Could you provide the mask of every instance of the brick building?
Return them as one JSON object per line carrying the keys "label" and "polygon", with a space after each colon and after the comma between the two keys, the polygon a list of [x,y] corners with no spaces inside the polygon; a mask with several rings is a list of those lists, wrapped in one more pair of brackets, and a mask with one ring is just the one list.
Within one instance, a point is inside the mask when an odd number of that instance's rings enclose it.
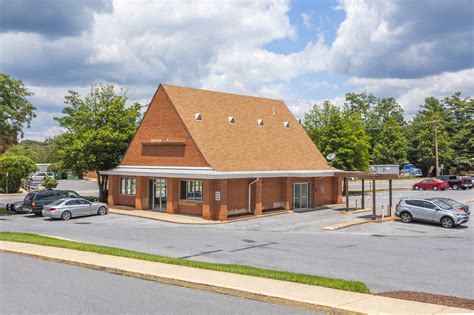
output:
{"label": "brick building", "polygon": [[140,209],[201,216],[206,219],[217,220],[226,220],[229,216],[248,213],[259,215],[266,211],[278,209],[301,209],[341,202],[342,179],[339,171],[330,166],[282,101],[166,85],[160,85],[153,98],[143,119],[118,168],[102,172],[109,176],[109,206],[127,206]]}

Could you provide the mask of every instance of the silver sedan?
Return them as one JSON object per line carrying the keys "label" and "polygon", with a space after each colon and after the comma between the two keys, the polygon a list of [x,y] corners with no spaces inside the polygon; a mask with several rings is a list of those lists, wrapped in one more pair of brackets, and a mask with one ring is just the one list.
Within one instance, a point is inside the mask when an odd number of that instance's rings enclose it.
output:
{"label": "silver sedan", "polygon": [[49,204],[45,205],[42,211],[42,215],[46,217],[54,218],[59,219],[68,220],[74,217],[84,216],[97,214],[100,215],[104,215],[108,213],[108,205],[104,203],[96,202],[91,202],[87,200],[80,198],[64,198],[56,200]]}

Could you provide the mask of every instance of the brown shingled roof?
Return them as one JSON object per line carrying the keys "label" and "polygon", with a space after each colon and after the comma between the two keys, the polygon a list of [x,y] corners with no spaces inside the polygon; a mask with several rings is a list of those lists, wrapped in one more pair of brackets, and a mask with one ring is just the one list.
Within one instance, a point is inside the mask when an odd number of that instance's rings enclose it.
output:
{"label": "brown shingled roof", "polygon": [[[278,100],[188,88],[164,84],[163,87],[205,159],[212,168],[217,171],[253,171],[306,170],[331,170],[325,159],[283,102]],[[200,113],[202,120],[196,122],[195,113]],[[235,124],[229,124],[229,116],[234,116]],[[263,127],[257,123],[258,119],[263,119]],[[284,122],[289,122],[289,127],[285,129]]]}

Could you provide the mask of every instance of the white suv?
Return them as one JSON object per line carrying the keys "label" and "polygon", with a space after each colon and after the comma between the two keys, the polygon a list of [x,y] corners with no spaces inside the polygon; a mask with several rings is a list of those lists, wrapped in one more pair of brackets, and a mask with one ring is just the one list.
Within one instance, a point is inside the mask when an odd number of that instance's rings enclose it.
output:
{"label": "white suv", "polygon": [[46,176],[47,177],[53,178],[54,176],[54,174],[50,172],[37,172],[32,175],[30,179],[31,179],[32,182],[42,182]]}

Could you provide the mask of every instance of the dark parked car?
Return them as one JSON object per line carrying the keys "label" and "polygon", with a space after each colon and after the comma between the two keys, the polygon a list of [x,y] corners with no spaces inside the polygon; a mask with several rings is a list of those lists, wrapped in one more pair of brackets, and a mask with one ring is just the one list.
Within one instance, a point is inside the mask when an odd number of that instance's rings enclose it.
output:
{"label": "dark parked car", "polygon": [[425,190],[429,189],[436,190],[444,190],[450,187],[449,186],[446,182],[438,179],[426,179],[421,181],[414,184],[413,187],[414,190]]}
{"label": "dark parked car", "polygon": [[464,190],[467,189],[471,189],[472,187],[472,180],[470,176],[465,176],[447,175],[443,175],[436,178],[438,179],[448,183],[450,188],[457,190],[460,188]]}
{"label": "dark parked car", "polygon": [[69,190],[54,190],[50,191],[31,192],[26,195],[23,202],[23,212],[27,212],[32,211],[35,215],[41,216],[44,205],[46,205],[56,200],[63,198],[83,198],[92,202],[98,199],[95,197],[87,197],[81,196],[77,193],[73,191]]}
{"label": "dark parked car", "polygon": [[22,212],[23,201],[16,201],[18,202],[8,203],[6,206],[7,211],[19,213],[20,212]]}

